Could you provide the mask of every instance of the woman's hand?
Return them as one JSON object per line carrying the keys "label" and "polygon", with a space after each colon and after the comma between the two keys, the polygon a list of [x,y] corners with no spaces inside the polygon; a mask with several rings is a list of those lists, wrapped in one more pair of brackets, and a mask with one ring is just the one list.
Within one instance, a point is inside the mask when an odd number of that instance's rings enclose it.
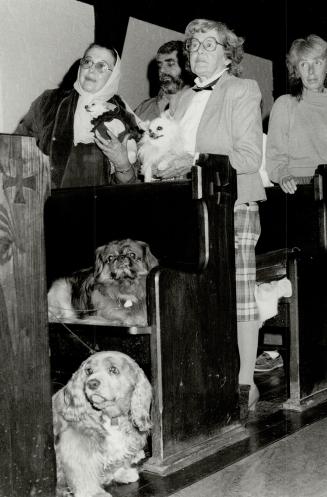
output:
{"label": "woman's hand", "polygon": [[100,133],[96,129],[95,134],[95,142],[117,171],[127,171],[131,169],[131,165],[128,159],[127,144],[129,137],[128,135],[125,136],[122,142],[107,128],[108,139],[103,138]]}
{"label": "woman's hand", "polygon": [[194,161],[193,155],[186,153],[184,154],[177,154],[173,156],[169,159],[168,164],[164,169],[157,168],[156,176],[162,179],[171,179],[171,178],[184,176],[188,173],[193,165]]}
{"label": "woman's hand", "polygon": [[282,178],[279,184],[280,184],[281,189],[286,193],[294,194],[297,189],[297,186],[294,177],[291,175],[289,175],[289,176]]}

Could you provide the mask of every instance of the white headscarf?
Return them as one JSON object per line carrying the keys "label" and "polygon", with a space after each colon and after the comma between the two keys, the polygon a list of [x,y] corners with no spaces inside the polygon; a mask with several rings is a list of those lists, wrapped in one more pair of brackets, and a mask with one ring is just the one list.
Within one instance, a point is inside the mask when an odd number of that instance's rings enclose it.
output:
{"label": "white headscarf", "polygon": [[91,121],[92,117],[90,113],[85,108],[85,106],[94,100],[99,100],[108,101],[115,94],[117,94],[120,77],[121,60],[117,52],[115,50],[116,62],[112,74],[103,87],[97,93],[91,93],[84,90],[83,89],[80,84],[79,77],[81,68],[79,67],[77,79],[74,84],[74,88],[79,94],[76,110],[74,116],[74,146],[78,143],[90,143],[94,142],[94,135],[91,131],[92,127]]}

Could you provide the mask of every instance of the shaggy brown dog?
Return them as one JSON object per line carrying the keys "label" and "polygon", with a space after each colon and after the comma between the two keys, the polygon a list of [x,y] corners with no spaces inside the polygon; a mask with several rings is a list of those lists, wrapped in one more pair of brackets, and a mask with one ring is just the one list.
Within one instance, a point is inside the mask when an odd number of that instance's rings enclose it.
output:
{"label": "shaggy brown dog", "polygon": [[129,239],[111,242],[107,245],[97,248],[95,255],[95,267],[78,271],[69,277],[56,280],[52,285],[48,293],[49,321],[74,321],[80,318],[89,323],[106,322],[113,325],[136,326],[143,326],[147,325],[146,300],[146,276],[152,268],[158,265],[158,261],[151,253],[149,247],[146,243]]}

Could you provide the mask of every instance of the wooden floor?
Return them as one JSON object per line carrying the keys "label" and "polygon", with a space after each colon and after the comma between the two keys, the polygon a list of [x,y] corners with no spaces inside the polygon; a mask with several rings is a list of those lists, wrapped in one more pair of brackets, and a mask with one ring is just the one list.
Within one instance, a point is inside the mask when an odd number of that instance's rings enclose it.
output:
{"label": "wooden floor", "polygon": [[327,418],[325,417],[281,439],[203,479],[174,493],[171,497],[320,497],[326,497],[327,481]]}
{"label": "wooden floor", "polygon": [[301,413],[282,410],[281,405],[286,398],[286,387],[283,367],[270,373],[261,373],[256,375],[256,382],[260,391],[260,400],[255,413],[251,413],[246,426],[249,432],[249,438],[205,459],[167,477],[161,477],[147,473],[141,473],[139,482],[127,485],[111,485],[108,489],[114,497],[164,497],[169,496],[188,486],[208,476],[218,472],[224,468],[289,435],[306,426],[327,416],[327,402]]}

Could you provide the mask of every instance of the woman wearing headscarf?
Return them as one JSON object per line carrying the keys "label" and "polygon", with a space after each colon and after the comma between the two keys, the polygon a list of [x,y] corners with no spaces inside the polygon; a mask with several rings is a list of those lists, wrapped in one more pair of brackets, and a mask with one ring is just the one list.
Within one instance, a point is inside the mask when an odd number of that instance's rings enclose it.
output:
{"label": "woman wearing headscarf", "polygon": [[88,47],[80,61],[77,78],[71,90],[61,89],[47,90],[33,102],[28,112],[21,121],[15,131],[16,134],[34,136],[38,146],[44,154],[50,157],[51,181],[52,188],[104,185],[112,183],[130,183],[136,180],[135,168],[129,159],[127,148],[128,134],[122,142],[108,129],[106,138],[97,131],[93,132],[92,115],[86,108],[91,102],[98,101],[112,102],[117,105],[121,99],[117,102],[117,94],[120,75],[120,58],[115,50],[93,43]]}

